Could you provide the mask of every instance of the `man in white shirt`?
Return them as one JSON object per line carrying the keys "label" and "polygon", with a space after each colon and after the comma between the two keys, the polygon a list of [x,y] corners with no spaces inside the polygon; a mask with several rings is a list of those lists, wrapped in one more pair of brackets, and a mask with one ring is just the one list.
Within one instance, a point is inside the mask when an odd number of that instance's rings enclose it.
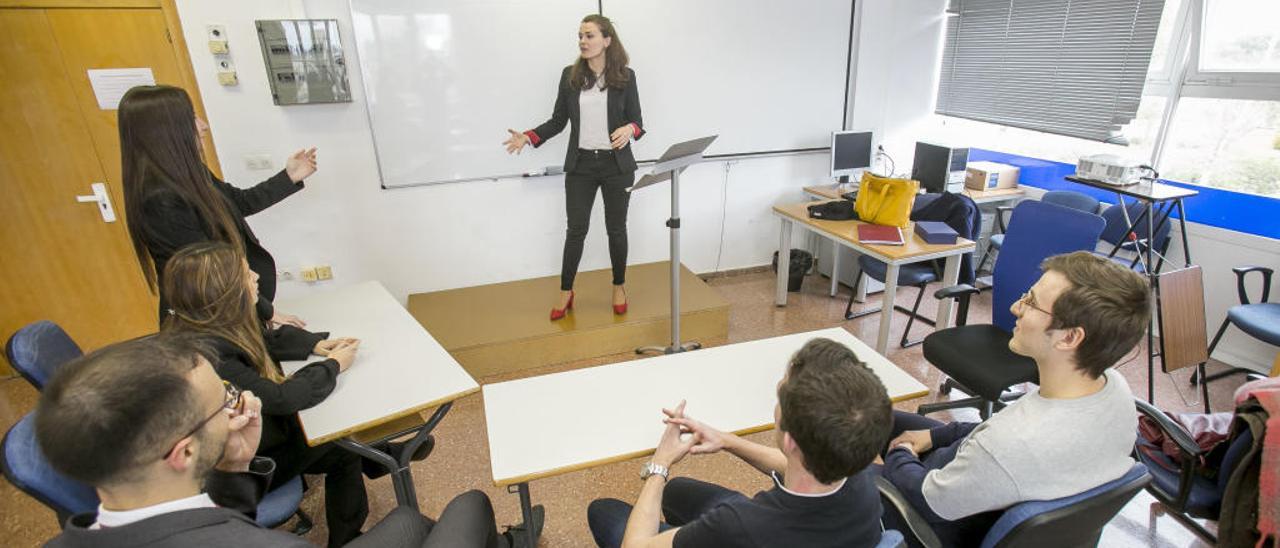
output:
{"label": "man in white shirt", "polygon": [[1123,376],[1112,368],[1134,349],[1145,330],[1150,314],[1149,288],[1144,277],[1109,260],[1085,251],[1051,257],[1042,264],[1043,276],[1011,309],[1018,320],[1008,347],[1014,352],[1036,360],[1041,385],[983,423],[942,423],[912,414],[895,412],[894,436],[888,446],[883,473],[932,525],[945,545],[977,544],[1001,510],[1026,500],[1048,500],[1074,495],[1123,476],[1131,467],[1137,424],[1132,395]]}

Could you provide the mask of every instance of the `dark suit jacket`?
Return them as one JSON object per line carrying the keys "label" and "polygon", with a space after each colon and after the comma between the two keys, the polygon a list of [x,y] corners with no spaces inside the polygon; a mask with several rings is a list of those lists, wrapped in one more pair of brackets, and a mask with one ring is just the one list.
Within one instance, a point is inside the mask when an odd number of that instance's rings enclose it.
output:
{"label": "dark suit jacket", "polygon": [[[538,147],[562,131],[567,123],[571,123],[570,140],[563,167],[566,173],[572,172],[576,164],[579,146],[580,106],[579,97],[580,91],[573,89],[569,81],[572,65],[562,70],[557,97],[551,118],[534,129],[525,132],[534,147]],[[629,80],[624,89],[607,88],[607,121],[610,134],[618,128],[628,124],[635,124],[634,140],[645,134],[634,70],[628,68]],[[614,152],[621,173],[632,173],[638,168],[631,148],[629,144]]]}
{"label": "dark suit jacket", "polygon": [[265,493],[274,470],[274,464],[268,459],[257,458],[252,464],[248,473],[235,474],[213,471],[207,480],[206,491],[219,507],[185,510],[156,516],[121,527],[94,530],[88,528],[98,519],[94,512],[75,515],[69,519],[62,533],[50,540],[45,546],[53,548],[89,548],[144,547],[151,548],[201,546],[268,547],[313,547],[303,539],[281,531],[263,529],[253,519],[258,502]]}
{"label": "dark suit jacket", "polygon": [[[269,207],[303,188],[303,183],[293,183],[283,170],[270,178],[249,189],[241,189],[211,176],[214,185],[227,201],[229,211],[240,232],[245,247],[244,251],[251,269],[259,275],[260,315],[265,314],[265,320],[271,317],[270,303],[276,294],[276,272],[274,258],[260,243],[244,218]],[[163,287],[164,266],[177,251],[188,245],[213,239],[214,232],[193,206],[162,185],[150,185],[154,190],[144,197],[142,224],[143,240],[155,265],[158,284]],[[162,293],[160,306],[161,320],[167,307],[165,297]]]}

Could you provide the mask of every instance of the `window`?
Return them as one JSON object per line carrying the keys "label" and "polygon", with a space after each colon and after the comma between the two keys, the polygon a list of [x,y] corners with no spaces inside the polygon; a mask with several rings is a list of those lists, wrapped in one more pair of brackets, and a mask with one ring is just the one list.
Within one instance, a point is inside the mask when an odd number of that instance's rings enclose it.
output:
{"label": "window", "polygon": [[1156,165],[1165,179],[1280,199],[1280,23],[1280,0],[1165,0],[1152,51],[1145,88],[1135,118],[1120,129],[1130,145],[1114,145],[937,115],[935,132],[953,142],[967,142],[976,147],[1070,163],[1087,154],[1110,153]]}

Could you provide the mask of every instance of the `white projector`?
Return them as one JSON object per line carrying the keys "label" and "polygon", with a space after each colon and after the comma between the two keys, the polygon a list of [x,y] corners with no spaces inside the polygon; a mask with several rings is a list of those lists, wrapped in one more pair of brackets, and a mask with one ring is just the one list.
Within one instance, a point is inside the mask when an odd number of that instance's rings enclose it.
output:
{"label": "white projector", "polygon": [[1141,163],[1124,159],[1116,155],[1108,154],[1098,154],[1083,157],[1078,160],[1076,176],[1083,178],[1098,181],[1117,186],[1124,186],[1138,183],[1147,170]]}

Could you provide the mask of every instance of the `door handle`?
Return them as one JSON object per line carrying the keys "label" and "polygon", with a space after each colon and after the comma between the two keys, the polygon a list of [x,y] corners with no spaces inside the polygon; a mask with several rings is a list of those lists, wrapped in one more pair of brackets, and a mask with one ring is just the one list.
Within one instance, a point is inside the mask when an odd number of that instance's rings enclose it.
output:
{"label": "door handle", "polygon": [[104,222],[111,223],[117,220],[105,183],[100,182],[96,182],[91,185],[94,194],[88,195],[80,195],[76,196],[77,202],[84,203],[97,203]]}

